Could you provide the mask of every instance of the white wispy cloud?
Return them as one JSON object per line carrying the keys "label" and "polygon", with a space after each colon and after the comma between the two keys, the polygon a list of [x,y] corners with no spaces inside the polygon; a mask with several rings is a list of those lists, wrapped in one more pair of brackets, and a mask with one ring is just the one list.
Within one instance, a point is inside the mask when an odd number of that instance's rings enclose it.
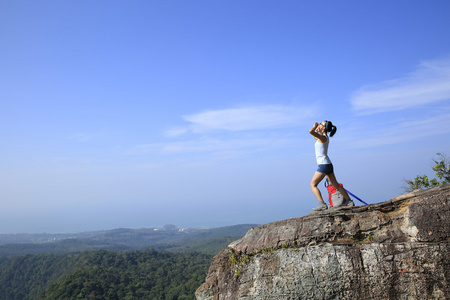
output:
{"label": "white wispy cloud", "polygon": [[127,152],[131,155],[140,154],[197,154],[207,155],[219,159],[227,159],[258,152],[270,150],[276,148],[287,147],[295,141],[288,129],[297,126],[309,124],[316,111],[315,105],[306,106],[270,105],[251,106],[205,111],[181,117],[188,123],[183,127],[174,127],[164,132],[166,136],[175,139],[168,142],[153,143],[138,145]]}
{"label": "white wispy cloud", "polygon": [[188,132],[188,128],[184,127],[174,127],[165,131],[164,134],[169,137],[176,137],[181,135],[187,132]]}
{"label": "white wispy cloud", "polygon": [[416,140],[420,138],[432,136],[437,136],[450,133],[450,113],[447,111],[442,112],[444,113],[417,119],[395,123],[395,122],[390,123],[390,126],[380,126],[380,129],[367,134],[361,138],[360,134],[348,133],[346,136],[347,141],[345,146],[352,148],[367,148],[390,145],[399,144]]}
{"label": "white wispy cloud", "polygon": [[162,151],[166,153],[194,152],[203,152],[226,151],[234,150],[239,149],[246,149],[258,147],[274,147],[284,145],[289,141],[282,139],[275,140],[271,139],[233,139],[229,140],[213,139],[202,139],[200,140],[195,140],[165,144],[162,148]]}
{"label": "white wispy cloud", "polygon": [[147,154],[157,152],[165,154],[184,153],[199,153],[214,152],[247,151],[255,151],[258,149],[265,148],[265,149],[284,146],[290,143],[291,139],[277,138],[272,139],[270,138],[256,138],[246,139],[242,138],[230,139],[206,138],[196,139],[178,142],[160,143],[147,144],[135,146],[128,154]]}
{"label": "white wispy cloud", "polygon": [[373,113],[397,110],[431,103],[450,99],[450,59],[443,59],[439,60],[425,61],[421,63],[417,70],[402,78],[373,85],[362,88],[353,95],[351,101],[355,110],[364,113]]}
{"label": "white wispy cloud", "polygon": [[187,132],[199,133],[214,130],[237,131],[262,130],[294,126],[301,124],[306,119],[314,114],[316,110],[314,106],[304,107],[276,105],[266,105],[264,106],[254,106],[216,110],[210,110],[190,115],[184,116],[183,119],[189,123],[184,127],[177,127],[166,131],[166,135],[171,136],[178,136]]}

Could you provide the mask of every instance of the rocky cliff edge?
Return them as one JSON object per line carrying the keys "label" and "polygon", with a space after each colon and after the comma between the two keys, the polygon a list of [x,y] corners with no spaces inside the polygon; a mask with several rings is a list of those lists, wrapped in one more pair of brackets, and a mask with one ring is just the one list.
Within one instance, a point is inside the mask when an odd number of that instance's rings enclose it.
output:
{"label": "rocky cliff edge", "polygon": [[240,239],[234,242],[214,257],[204,284],[196,292],[197,300],[246,299],[244,300],[277,299],[450,299],[449,281],[450,277],[450,208],[449,204],[450,184],[431,189],[415,191],[378,204],[367,206],[332,208],[325,211],[310,213],[306,216],[275,222],[252,228]]}

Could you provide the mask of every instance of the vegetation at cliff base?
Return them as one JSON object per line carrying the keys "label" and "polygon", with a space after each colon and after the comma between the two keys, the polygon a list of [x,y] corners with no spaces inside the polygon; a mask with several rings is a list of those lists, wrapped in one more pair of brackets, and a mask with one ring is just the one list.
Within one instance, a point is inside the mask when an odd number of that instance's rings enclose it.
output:
{"label": "vegetation at cliff base", "polygon": [[15,256],[3,262],[0,266],[0,299],[7,299],[140,299],[170,299],[174,300],[189,299],[195,299],[194,295],[195,291],[203,282],[212,257],[208,255],[197,253],[170,253],[151,250],[145,251],[135,251],[120,253],[111,251],[99,250],[70,255],[57,254]]}

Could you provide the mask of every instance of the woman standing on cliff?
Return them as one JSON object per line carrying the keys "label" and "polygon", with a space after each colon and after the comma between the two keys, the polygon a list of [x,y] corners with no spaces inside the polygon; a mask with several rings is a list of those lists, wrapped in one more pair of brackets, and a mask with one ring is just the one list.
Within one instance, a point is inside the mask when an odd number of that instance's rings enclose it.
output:
{"label": "woman standing on cliff", "polygon": [[324,121],[321,123],[315,123],[313,127],[308,132],[317,140],[315,144],[315,151],[318,168],[313,177],[310,186],[319,203],[319,205],[312,210],[319,211],[324,210],[328,208],[322,197],[321,193],[317,186],[326,176],[331,184],[344,196],[344,201],[342,204],[334,205],[335,207],[342,206],[354,206],[353,202],[344,188],[340,186],[334,174],[333,166],[328,156],[327,151],[328,153],[329,138],[327,134],[329,131],[331,138],[336,132],[337,128],[333,125],[331,121]]}

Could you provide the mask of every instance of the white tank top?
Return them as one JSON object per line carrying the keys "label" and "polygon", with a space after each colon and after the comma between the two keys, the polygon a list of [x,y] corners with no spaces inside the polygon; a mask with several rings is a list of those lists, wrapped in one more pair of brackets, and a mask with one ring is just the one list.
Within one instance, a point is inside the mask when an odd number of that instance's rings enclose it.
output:
{"label": "white tank top", "polygon": [[318,139],[315,144],[315,148],[316,160],[318,165],[323,164],[331,164],[331,161],[327,155],[329,142],[329,138],[327,136],[327,139],[325,143],[320,143]]}

